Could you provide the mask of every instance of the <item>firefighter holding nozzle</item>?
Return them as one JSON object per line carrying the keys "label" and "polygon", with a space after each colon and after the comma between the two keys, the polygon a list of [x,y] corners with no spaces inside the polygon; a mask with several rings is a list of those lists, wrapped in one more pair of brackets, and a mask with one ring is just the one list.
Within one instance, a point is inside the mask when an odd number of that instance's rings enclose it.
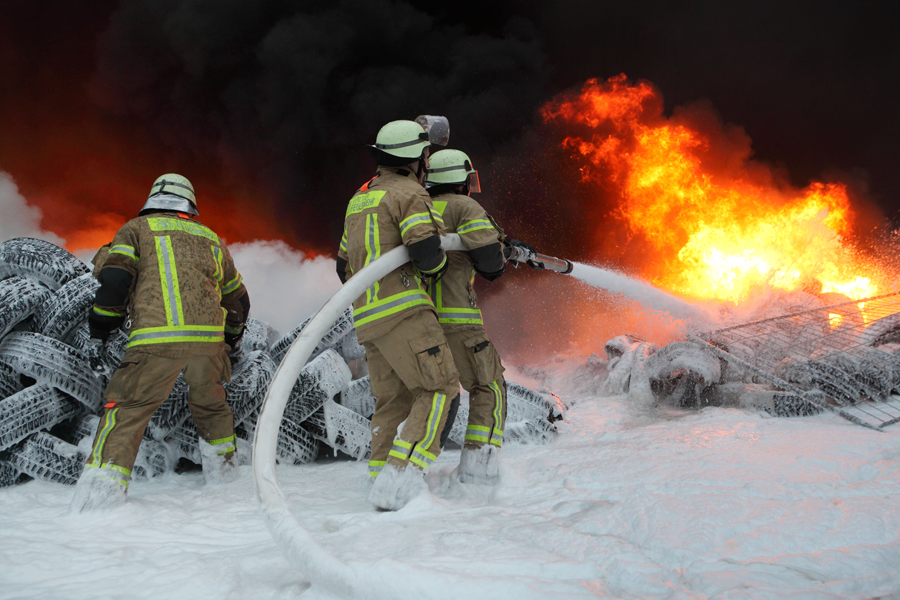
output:
{"label": "firefighter holding nozzle", "polygon": [[72,503],[72,511],[111,506],[124,502],[139,444],[151,416],[168,397],[180,373],[189,387],[189,408],[198,433],[204,479],[209,483],[227,482],[236,477],[234,419],[222,384],[231,378],[230,353],[237,349],[250,308],[249,297],[225,244],[217,234],[194,218],[199,215],[193,186],[188,179],[175,173],[158,177],[138,217],[129,221],[116,233],[98,275],[100,283],[89,318],[91,342],[88,350],[93,367],[101,370],[111,332],[125,325],[129,337],[126,352],[104,393],[106,404],[90,454]]}
{"label": "firefighter holding nozzle", "polygon": [[[430,144],[446,145],[450,127],[444,117],[423,116],[414,121],[394,121],[382,127],[371,150],[378,167],[377,175],[356,192],[348,205],[336,267],[342,282],[385,253],[403,243],[408,248],[412,264],[401,266],[372,286],[354,304],[354,317],[358,338],[364,346],[376,408],[372,420],[372,448],[368,472],[374,481],[368,501],[384,510],[398,510],[425,489],[424,474],[438,456],[448,436],[458,408],[460,379],[472,395],[472,409],[458,476],[463,482],[494,483],[498,477],[497,458],[505,415],[505,388],[499,356],[485,333],[472,284],[475,271],[492,280],[501,275],[505,267],[502,231],[468,193],[477,190],[477,175],[464,153],[448,150],[436,152],[437,164],[429,165]],[[444,253],[438,238],[446,232],[459,232],[468,251]],[[425,181],[435,196],[435,203],[421,184]],[[517,242],[524,253],[529,246]]]}
{"label": "firefighter holding nozzle", "polygon": [[491,282],[503,275],[508,257],[512,255],[513,249],[534,250],[531,246],[505,237],[503,231],[470,194],[481,192],[479,177],[468,156],[460,150],[446,149],[437,152],[431,157],[425,185],[435,209],[442,217],[447,233],[458,233],[467,251],[448,252],[448,267],[443,277],[429,283],[429,291],[440,323],[453,355],[462,387],[469,392],[469,415],[458,473],[459,480],[464,483],[495,484],[499,476],[499,452],[503,439],[503,430],[506,414],[506,388],[500,356],[486,333],[474,286],[476,274]]}
{"label": "firefighter holding nozzle", "polygon": [[439,279],[448,267],[448,259],[439,242],[445,228],[422,184],[432,143],[447,143],[439,127],[431,128],[432,138],[418,122],[404,120],[389,122],[378,132],[375,145],[369,147],[378,167],[375,176],[354,194],[347,207],[336,269],[342,282],[387,252],[403,244],[408,248],[411,264],[402,265],[377,282],[354,302],[354,320],[358,339],[365,347],[372,392],[377,401],[372,421],[372,439],[369,471],[373,484],[368,500],[379,509],[398,510],[425,489],[424,475],[439,454],[446,438],[445,423],[452,423],[459,400],[459,376],[429,295],[427,282]]}

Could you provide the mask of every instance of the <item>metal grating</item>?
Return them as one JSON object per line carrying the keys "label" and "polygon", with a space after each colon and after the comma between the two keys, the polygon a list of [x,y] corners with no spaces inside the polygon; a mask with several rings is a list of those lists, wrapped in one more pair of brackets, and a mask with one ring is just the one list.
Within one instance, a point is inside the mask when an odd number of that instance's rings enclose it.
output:
{"label": "metal grating", "polygon": [[695,341],[705,342],[707,349],[728,362],[731,368],[741,373],[743,380],[757,382],[768,381],[780,389],[800,394],[810,403],[835,412],[855,423],[878,430],[900,420],[900,351],[900,292],[881,296],[798,312],[721,329],[696,336]]}

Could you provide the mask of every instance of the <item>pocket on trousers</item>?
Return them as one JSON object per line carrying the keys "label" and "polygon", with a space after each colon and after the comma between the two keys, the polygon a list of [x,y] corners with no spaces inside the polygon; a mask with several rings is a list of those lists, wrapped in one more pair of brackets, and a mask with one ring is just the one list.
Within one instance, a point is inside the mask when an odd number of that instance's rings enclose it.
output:
{"label": "pocket on trousers", "polygon": [[231,381],[232,373],[232,367],[231,362],[226,351],[218,356],[218,357],[222,364],[221,371],[222,382],[226,383]]}
{"label": "pocket on trousers", "polygon": [[422,377],[424,390],[435,391],[442,389],[447,384],[448,376],[447,361],[453,360],[448,346],[443,336],[428,336],[415,340],[410,340],[409,344],[416,357],[417,366]]}
{"label": "pocket on trousers", "polygon": [[476,382],[481,385],[486,385],[502,377],[503,369],[497,351],[485,333],[479,333],[463,341],[468,359],[475,375]]}
{"label": "pocket on trousers", "polygon": [[104,392],[103,397],[109,399],[119,401],[134,397],[135,393],[138,389],[139,381],[140,367],[145,358],[141,356],[119,364]]}

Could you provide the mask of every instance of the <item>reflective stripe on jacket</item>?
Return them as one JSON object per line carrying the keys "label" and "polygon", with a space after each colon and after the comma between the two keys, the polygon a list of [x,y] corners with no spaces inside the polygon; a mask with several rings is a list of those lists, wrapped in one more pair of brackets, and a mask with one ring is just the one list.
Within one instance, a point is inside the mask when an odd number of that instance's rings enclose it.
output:
{"label": "reflective stripe on jacket", "polygon": [[[413,174],[406,170],[381,166],[376,176],[356,192],[348,204],[338,256],[348,262],[352,274],[357,272],[387,252],[403,244],[409,245],[444,233],[443,222],[431,205],[430,198]],[[388,330],[410,310],[433,309],[432,300],[412,265],[406,264],[390,273],[370,287],[354,304],[354,319],[360,341],[373,339]]]}
{"label": "reflective stripe on jacket", "polygon": [[[439,320],[442,325],[464,325],[483,324],[482,315],[477,303],[477,296],[474,289],[475,270],[469,252],[448,252],[449,265],[447,270],[439,281],[432,285],[429,292],[435,305]],[[503,233],[478,202],[468,196],[449,193],[433,197],[432,204],[441,217],[448,233],[458,233],[468,251],[501,241],[504,237]]]}
{"label": "reflective stripe on jacket", "polygon": [[181,217],[176,213],[157,213],[130,220],[117,232],[102,269],[124,269],[134,276],[131,292],[116,306],[94,305],[93,310],[98,314],[124,314],[127,306],[132,324],[130,329],[128,347],[151,345],[159,349],[190,346],[190,352],[218,352],[226,330],[240,332],[246,318],[238,301],[245,292],[241,278],[225,245],[213,231],[198,221]]}

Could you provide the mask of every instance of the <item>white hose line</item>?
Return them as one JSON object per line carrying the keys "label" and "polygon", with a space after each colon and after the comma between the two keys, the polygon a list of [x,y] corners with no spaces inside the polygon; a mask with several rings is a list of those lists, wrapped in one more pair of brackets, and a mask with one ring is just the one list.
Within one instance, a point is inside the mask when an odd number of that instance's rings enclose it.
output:
{"label": "white hose line", "polygon": [[[326,303],[314,316],[291,345],[277,369],[269,388],[259,414],[253,445],[253,473],[265,522],[280,548],[311,582],[338,592],[348,593],[356,587],[352,570],[323,547],[303,527],[291,512],[278,482],[276,471],[276,455],[277,439],[286,403],[297,378],[318,343],[341,313],[373,284],[410,260],[407,248],[401,245],[380,257],[351,277]],[[442,247],[446,250],[466,250],[457,234],[451,234],[441,238]]]}

